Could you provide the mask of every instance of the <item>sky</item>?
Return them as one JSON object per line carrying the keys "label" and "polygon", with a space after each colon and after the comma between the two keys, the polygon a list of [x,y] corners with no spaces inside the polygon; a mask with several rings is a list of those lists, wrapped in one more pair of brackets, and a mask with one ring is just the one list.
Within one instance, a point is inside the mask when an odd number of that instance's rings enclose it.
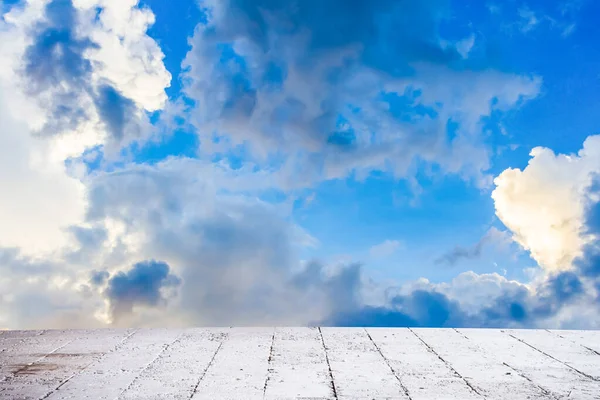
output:
{"label": "sky", "polygon": [[589,0],[480,1],[314,0],[0,0],[0,329],[156,326],[254,326],[279,325],[557,328],[600,329],[600,92],[599,3]]}

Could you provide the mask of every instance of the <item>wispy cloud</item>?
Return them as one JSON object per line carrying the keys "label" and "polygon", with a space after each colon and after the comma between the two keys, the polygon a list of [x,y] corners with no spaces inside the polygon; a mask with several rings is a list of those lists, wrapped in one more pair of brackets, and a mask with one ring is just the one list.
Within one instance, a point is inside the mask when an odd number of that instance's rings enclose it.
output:
{"label": "wispy cloud", "polygon": [[486,233],[475,245],[468,247],[456,246],[450,251],[444,254],[434,261],[437,264],[445,264],[449,266],[454,266],[465,260],[472,260],[480,258],[485,247],[489,246],[506,247],[511,241],[509,233],[504,231],[501,231],[494,227],[491,227]]}
{"label": "wispy cloud", "polygon": [[375,259],[379,259],[388,257],[392,255],[402,248],[403,244],[401,241],[395,240],[390,240],[388,239],[381,243],[373,246],[369,249],[369,253],[371,257]]}

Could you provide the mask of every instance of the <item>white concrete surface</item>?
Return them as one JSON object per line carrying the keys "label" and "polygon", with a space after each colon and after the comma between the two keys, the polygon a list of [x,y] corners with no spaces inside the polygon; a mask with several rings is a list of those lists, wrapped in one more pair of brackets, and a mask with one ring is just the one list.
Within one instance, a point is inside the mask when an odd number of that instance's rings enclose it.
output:
{"label": "white concrete surface", "polygon": [[194,329],[87,330],[47,331],[0,331],[0,399],[187,399],[473,399],[600,399],[600,331],[488,330],[467,329],[287,328],[200,328]]}

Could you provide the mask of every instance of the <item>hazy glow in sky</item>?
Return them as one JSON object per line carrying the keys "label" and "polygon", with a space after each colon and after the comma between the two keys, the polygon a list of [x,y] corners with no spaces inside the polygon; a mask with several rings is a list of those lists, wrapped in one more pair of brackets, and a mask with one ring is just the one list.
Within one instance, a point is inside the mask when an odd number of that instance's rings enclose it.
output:
{"label": "hazy glow in sky", "polygon": [[589,0],[482,2],[435,0],[404,2],[393,0],[179,0],[0,0],[0,328],[56,327],[235,325],[287,325],[539,327],[600,328],[600,134],[600,52],[598,48],[600,4]]}

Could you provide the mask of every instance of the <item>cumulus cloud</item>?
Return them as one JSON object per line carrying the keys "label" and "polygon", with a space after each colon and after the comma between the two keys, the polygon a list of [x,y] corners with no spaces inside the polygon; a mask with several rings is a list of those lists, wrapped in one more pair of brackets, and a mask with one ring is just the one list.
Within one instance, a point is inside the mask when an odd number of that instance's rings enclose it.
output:
{"label": "cumulus cloud", "polygon": [[[136,257],[147,257],[164,260],[182,281],[177,301],[170,312],[182,320],[199,325],[244,325],[278,323],[289,324],[304,324],[330,310],[332,295],[327,295],[324,288],[336,279],[336,273],[307,268],[300,263],[295,250],[307,245],[304,231],[286,220],[284,210],[239,191],[252,184],[247,172],[190,159],[170,159],[153,166],[131,166],[112,173],[98,174],[89,185],[88,223],[111,226],[112,243],[106,251],[117,250],[124,246],[125,259],[116,258],[115,268]],[[227,187],[229,194],[221,193]]]}
{"label": "cumulus cloud", "polygon": [[[163,64],[162,50],[146,33],[155,16],[134,0],[33,0],[11,9],[0,22],[1,56],[7,61],[0,66],[0,175],[9,194],[0,198],[0,325],[11,327],[56,327],[212,325],[305,325],[309,324],[415,326],[565,326],[576,323],[575,307],[597,300],[597,192],[591,189],[591,172],[597,172],[598,140],[592,136],[577,156],[556,156],[547,149],[535,149],[527,169],[505,171],[496,181],[494,196],[498,217],[547,272],[527,285],[495,275],[461,274],[451,282],[434,284],[424,279],[396,287],[381,287],[367,278],[358,263],[325,265],[317,260],[301,261],[300,253],[316,241],[290,218],[289,205],[261,201],[261,195],[274,188],[285,190],[356,173],[358,178],[377,168],[405,178],[421,160],[484,186],[488,184],[489,150],[482,136],[482,118],[513,109],[539,93],[541,79],[472,67],[468,62],[470,39],[443,41],[437,27],[449,10],[444,2],[355,1],[355,8],[336,0],[323,8],[312,1],[294,3],[226,1],[205,1],[207,22],[197,26],[185,64],[184,93],[195,102],[189,116],[201,134],[201,158],[172,157],[152,164],[137,164],[125,160],[89,173],[78,164],[89,148],[118,147],[144,136],[149,112],[164,108],[170,76]],[[206,157],[248,150],[249,156],[238,169]],[[373,256],[385,256],[398,249],[399,242],[388,241],[372,249]],[[481,252],[479,246],[450,258],[450,262]],[[450,134],[449,123],[459,126]]]}
{"label": "cumulus cloud", "polygon": [[77,92],[83,88],[87,88],[89,77],[92,71],[91,62],[85,58],[85,52],[91,47],[96,45],[88,39],[77,37],[76,29],[77,25],[77,13],[70,0],[53,0],[46,5],[43,19],[36,24],[33,35],[33,43],[26,48],[24,54],[24,68],[23,73],[25,77],[26,91],[32,95],[40,95],[43,105],[50,110],[44,131],[60,132],[74,129],[89,118],[85,101]]}
{"label": "cumulus cloud", "polygon": [[[40,262],[20,256],[16,251],[6,251],[0,261],[7,290],[3,292],[5,308],[0,313],[13,327],[15,313],[21,326],[38,326],[27,292],[36,287],[38,302],[48,298],[44,308],[33,307],[47,317],[44,321],[47,326],[61,326],[68,317],[71,325],[90,323],[89,316],[96,315],[96,325],[111,322],[123,325],[304,325],[317,323],[326,325],[540,327],[564,327],[582,323],[575,312],[584,305],[590,313],[595,300],[594,281],[584,277],[594,268],[583,267],[567,272],[551,273],[527,285],[493,274],[463,273],[449,283],[432,283],[426,280],[387,288],[369,282],[360,265],[324,265],[318,262],[301,263],[297,256],[298,246],[304,245],[295,228],[276,207],[244,194],[225,194],[218,188],[230,186],[244,171],[224,169],[212,184],[205,178],[220,172],[210,172],[216,166],[196,160],[173,159],[151,166],[129,165],[117,171],[98,174],[88,183],[90,204],[85,227],[72,230],[80,253],[94,255],[83,262],[76,257]],[[12,271],[34,275],[36,280],[20,286],[17,294],[11,286],[20,275]],[[591,205],[587,208],[592,229],[595,208]],[[142,257],[164,262],[137,262]],[[376,300],[368,290],[385,295]],[[594,327],[595,318],[589,318],[586,327]],[[89,249],[103,249],[97,254]],[[72,308],[65,312],[64,304]]]}
{"label": "cumulus cloud", "polygon": [[[573,326],[570,314],[584,304],[587,310],[592,309],[598,316],[599,309],[593,306],[593,298],[586,294],[582,283],[576,274],[567,272],[552,276],[538,285],[530,287],[504,278],[496,274],[488,275],[477,275],[470,272],[468,291],[482,297],[483,302],[478,304],[465,300],[456,283],[434,285],[424,281],[419,287],[406,290],[402,293],[389,296],[384,304],[376,306],[370,305],[358,307],[349,311],[336,312],[324,320],[325,324],[339,326],[438,327],[520,328]],[[598,326],[593,319],[582,325],[594,329]],[[490,283],[497,288],[491,293],[485,292]]]}
{"label": "cumulus cloud", "polygon": [[[548,149],[537,148],[532,151],[532,159],[523,171],[511,169],[503,172],[495,181],[497,187],[493,194],[498,216],[513,233],[514,240],[530,252],[544,270],[528,284],[511,281],[496,274],[463,273],[449,283],[433,284],[424,280],[408,286],[388,290],[384,304],[366,306],[361,302],[352,302],[361,306],[351,310],[331,315],[325,322],[329,324],[351,326],[498,327],[551,327],[596,328],[600,309],[600,222],[599,215],[600,193],[598,181],[598,136],[591,136],[585,142],[582,150],[576,155],[556,155]],[[447,262],[479,255],[487,237],[499,236],[505,244],[506,236],[488,233],[474,248],[450,252],[442,259]]]}
{"label": "cumulus cloud", "polygon": [[589,190],[594,175],[600,171],[600,136],[589,136],[581,149],[576,155],[556,154],[550,149],[537,147],[531,151],[531,159],[524,170],[508,169],[499,175],[495,180],[496,188],[492,194],[498,218],[513,232],[513,239],[531,253],[532,258],[536,260],[542,268],[552,271],[568,270],[572,267],[574,259],[581,255],[582,249],[587,240],[584,230],[585,207],[588,202]]}
{"label": "cumulus cloud", "polygon": [[162,63],[163,55],[159,47],[146,33],[154,18],[148,9],[138,9],[136,1],[40,0],[25,2],[5,10],[0,21],[0,55],[4,61],[0,67],[0,174],[4,185],[0,203],[0,217],[4,223],[0,228],[0,246],[17,246],[29,254],[49,253],[67,244],[66,227],[82,222],[86,205],[84,184],[79,179],[84,173],[80,164],[66,169],[65,161],[95,146],[119,146],[145,135],[148,128],[145,112],[160,109],[166,101],[165,87],[169,84],[170,76]]}
{"label": "cumulus cloud", "polygon": [[[35,138],[27,124],[22,118],[31,114],[35,120],[35,114],[24,96],[20,96],[0,81],[0,180],[2,184],[2,195],[0,199],[0,246],[19,247],[28,253],[49,253],[65,245],[67,239],[63,231],[64,227],[80,222],[84,215],[85,204],[84,185],[66,173],[61,157],[54,157],[58,144],[54,138]],[[9,98],[8,93],[13,93]]]}
{"label": "cumulus cloud", "polygon": [[[313,1],[287,3],[262,1],[248,2],[230,0],[204,2],[207,22],[198,25],[185,61],[184,90],[197,104],[191,115],[203,139],[202,152],[226,154],[233,148],[244,146],[257,161],[266,161],[274,154],[283,159],[282,170],[287,177],[287,186],[304,186],[326,179],[342,178],[353,172],[362,177],[374,170],[382,170],[401,178],[409,176],[418,160],[442,166],[443,172],[457,174],[482,186],[488,185],[489,152],[481,136],[480,118],[515,107],[539,93],[540,78],[471,69],[463,63],[468,45],[461,41],[453,44],[441,39],[437,28],[449,10],[445,2],[429,1],[408,4],[391,1],[359,1],[348,7],[345,1],[329,1],[326,12]],[[455,136],[446,131],[448,122],[459,124]]]}
{"label": "cumulus cloud", "polygon": [[[14,7],[4,16],[2,33],[3,39],[15,43],[9,49],[12,53],[12,79],[23,88],[26,94],[38,103],[41,120],[35,128],[42,134],[67,134],[76,130],[81,135],[85,134],[98,143],[113,141],[119,143],[126,135],[131,140],[140,136],[145,122],[145,111],[155,111],[161,109],[166,101],[165,89],[169,84],[171,77],[162,63],[163,55],[161,50],[145,32],[154,21],[153,15],[149,10],[137,8],[137,1],[73,0],[45,0],[25,3],[22,7]],[[131,119],[136,123],[126,124]]]}

